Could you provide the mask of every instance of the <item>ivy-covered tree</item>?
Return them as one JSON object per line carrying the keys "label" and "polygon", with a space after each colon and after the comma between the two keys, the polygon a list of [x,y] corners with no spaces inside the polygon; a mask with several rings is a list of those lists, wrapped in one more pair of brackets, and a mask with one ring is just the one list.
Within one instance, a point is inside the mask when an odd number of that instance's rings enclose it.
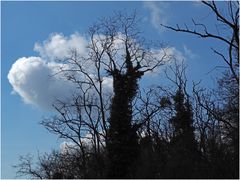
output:
{"label": "ivy-covered tree", "polygon": [[136,130],[132,124],[132,102],[137,93],[138,87],[138,81],[144,73],[139,71],[137,67],[133,67],[132,62],[129,51],[126,44],[126,55],[125,59],[126,65],[126,73],[122,74],[117,70],[112,74],[113,78],[114,98],[113,96],[111,107],[110,124],[107,143],[109,163],[109,171],[108,175],[112,178],[121,178],[132,177],[131,173],[133,172],[134,163],[138,158],[139,151],[138,138],[136,132]]}
{"label": "ivy-covered tree", "polygon": [[[136,28],[138,20],[135,14],[131,16],[126,16],[118,13],[117,16],[107,19],[101,26],[105,36],[113,40],[112,44],[116,43],[116,39],[122,44],[121,51],[115,51],[111,44],[106,50],[107,55],[109,59],[109,64],[107,71],[113,80],[113,90],[114,94],[111,101],[110,110],[109,127],[107,133],[106,145],[107,151],[107,164],[108,168],[107,177],[112,178],[129,178],[134,177],[136,164],[139,157],[139,143],[137,133],[137,131],[141,124],[133,123],[133,101],[135,98],[139,89],[138,83],[141,78],[146,72],[151,71],[161,65],[164,59],[167,58],[167,54],[158,55],[156,56],[152,50],[145,47],[139,36],[140,34]],[[119,66],[119,59],[116,58],[115,54],[117,54],[120,53],[121,57]]]}
{"label": "ivy-covered tree", "polygon": [[174,108],[176,113],[175,116],[170,119],[170,122],[173,128],[173,135],[170,142],[171,149],[169,163],[168,162],[169,167],[168,172],[169,170],[169,175],[173,178],[194,178],[195,165],[198,159],[197,143],[195,139],[193,123],[193,114],[191,105],[188,98],[187,98],[183,91],[180,87],[176,92],[175,96],[173,97],[174,103]]}

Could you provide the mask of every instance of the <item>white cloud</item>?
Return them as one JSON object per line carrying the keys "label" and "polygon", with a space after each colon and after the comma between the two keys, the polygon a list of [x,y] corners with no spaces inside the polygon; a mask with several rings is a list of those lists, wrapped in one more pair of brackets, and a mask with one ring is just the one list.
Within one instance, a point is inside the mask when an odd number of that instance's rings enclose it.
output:
{"label": "white cloud", "polygon": [[157,54],[158,56],[163,57],[165,53],[166,57],[164,60],[165,63],[172,63],[170,62],[174,59],[181,60],[185,59],[185,58],[182,52],[178,50],[174,47],[165,47],[167,48],[163,48],[156,51],[158,52]]}
{"label": "white cloud", "polygon": [[[62,64],[58,61],[53,60],[59,59],[63,59],[71,55],[71,50],[75,49],[82,56],[86,55],[87,40],[83,37],[76,33],[69,36],[65,36],[62,34],[56,33],[49,36],[49,38],[42,43],[36,43],[34,47],[35,51],[39,52],[40,57],[24,57],[17,59],[15,63],[12,66],[8,74],[8,79],[13,88],[12,94],[19,94],[25,103],[33,105],[44,109],[51,110],[52,108],[52,104],[57,100],[66,100],[72,97],[72,92],[76,89],[76,85],[65,79],[62,74],[56,74],[60,69],[58,68],[68,66]],[[103,81],[103,89],[112,91],[112,79],[104,76]],[[89,74],[91,74],[91,68],[89,65],[88,68]],[[78,76],[78,78],[83,79],[85,76]]]}
{"label": "white cloud", "polygon": [[76,33],[73,34],[68,37],[63,35],[63,34],[58,33],[54,33],[49,36],[49,38],[42,43],[35,43],[34,48],[35,51],[39,52],[40,56],[46,59],[53,60],[58,59],[62,59],[70,56],[72,50],[77,50],[77,51],[80,55],[84,55],[86,52],[87,40],[83,37]]}
{"label": "white cloud", "polygon": [[[38,57],[23,57],[18,59],[12,66],[9,72],[8,77],[10,84],[12,85],[14,94],[20,95],[25,103],[34,105],[38,107],[50,110],[55,100],[66,100],[72,97],[72,91],[76,90],[76,85],[65,79],[62,74],[56,74],[59,70],[60,67],[69,67],[65,64],[62,64],[58,61],[54,61],[56,58],[61,59],[70,55],[71,49],[76,49],[79,54],[85,56],[87,52],[86,47],[88,43],[86,39],[77,33],[67,36],[55,33],[49,36],[49,38],[42,43],[36,43],[34,49],[41,55]],[[170,47],[162,49],[152,49],[155,58],[161,58],[165,52],[169,56],[164,60],[165,63],[169,62],[174,55],[176,59],[185,59],[183,54],[174,47]],[[120,33],[116,39],[116,44],[112,49],[118,49],[115,59],[117,59],[117,63],[121,65],[124,54],[123,49],[124,49],[123,42],[120,41],[121,37]],[[102,78],[104,93],[112,93],[112,86],[113,82],[112,78],[106,76],[106,71]],[[92,61],[88,62],[80,62],[85,64],[87,72],[94,78],[95,75],[91,67]],[[79,80],[86,80],[84,76],[78,76]],[[154,73],[160,71],[160,69],[155,69]],[[103,66],[101,71],[105,71]],[[151,72],[147,73],[151,75]],[[89,91],[91,94],[93,91]],[[96,83],[98,86],[97,80]]]}
{"label": "white cloud", "polygon": [[51,108],[51,106],[56,99],[61,99],[63,100],[68,97],[65,95],[70,93],[74,88],[73,84],[57,75],[53,76],[58,70],[61,65],[60,63],[48,62],[44,61],[41,57],[24,57],[17,60],[12,66],[9,72],[8,77],[9,81],[12,86],[14,91],[20,95],[25,103],[30,104],[47,109]]}
{"label": "white cloud", "polygon": [[170,56],[171,57],[176,60],[183,61],[181,60],[186,60],[186,56],[180,51],[174,47],[171,47],[167,48],[166,52],[167,50],[167,52]]}
{"label": "white cloud", "polygon": [[189,59],[194,59],[198,56],[194,53],[193,53],[191,49],[190,49],[185,45],[183,45],[184,53],[185,56]]}
{"label": "white cloud", "polygon": [[161,24],[166,24],[167,20],[167,18],[165,10],[167,6],[167,3],[165,2],[146,1],[144,2],[143,3],[144,7],[149,10],[151,21],[151,22],[154,27],[155,28],[161,32],[164,29],[161,26]]}
{"label": "white cloud", "polygon": [[200,7],[204,5],[201,0],[195,0],[191,2],[194,7]]}
{"label": "white cloud", "polygon": [[[80,146],[75,143],[71,141],[65,141],[60,144],[60,152],[63,154],[69,153],[73,153],[79,150]],[[92,134],[88,133],[83,137],[81,137],[81,142],[84,147],[85,148],[87,148],[84,150],[90,151],[93,149],[91,148],[95,145],[92,143],[94,143]],[[100,136],[100,146],[105,146],[105,140],[103,136]],[[79,141],[78,143],[80,144]]]}
{"label": "white cloud", "polygon": [[110,77],[103,77],[103,81],[102,84],[104,88],[105,92],[106,90],[110,90],[110,93],[112,93],[112,90],[113,86],[112,88],[113,84],[113,79]]}
{"label": "white cloud", "polygon": [[[164,65],[168,65],[174,62],[175,61],[182,61],[186,60],[186,56],[182,52],[178,50],[174,47],[165,47],[167,48],[157,49],[152,49],[153,57],[161,59],[162,57],[162,64]],[[145,75],[152,76],[159,75],[159,71],[160,73],[163,69],[161,68],[164,66],[159,66],[152,71],[147,72],[147,74]]]}
{"label": "white cloud", "polygon": [[[56,74],[60,69],[58,68],[62,68],[67,65],[50,61],[45,61],[40,57],[24,57],[17,60],[12,66],[8,74],[8,79],[13,88],[13,94],[19,94],[22,98],[25,103],[33,105],[44,109],[51,110],[53,103],[57,100],[66,101],[71,99],[72,94],[76,89],[76,85],[65,78],[60,74]],[[103,77],[103,87],[105,92],[110,93],[112,92],[112,79],[108,77]],[[94,91],[89,91],[90,94]],[[81,78],[85,78],[80,76],[79,76]],[[98,83],[96,82],[97,87]]]}
{"label": "white cloud", "polygon": [[75,144],[71,142],[65,141],[61,143],[60,146],[60,152],[63,154],[73,153],[80,148]]}

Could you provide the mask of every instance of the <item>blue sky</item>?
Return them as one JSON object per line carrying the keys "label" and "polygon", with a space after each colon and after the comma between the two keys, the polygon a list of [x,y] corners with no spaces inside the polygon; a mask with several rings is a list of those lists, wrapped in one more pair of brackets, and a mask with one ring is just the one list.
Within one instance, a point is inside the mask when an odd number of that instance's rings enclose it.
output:
{"label": "blue sky", "polygon": [[36,155],[38,150],[41,153],[48,152],[53,148],[57,149],[62,141],[55,136],[47,132],[39,123],[43,117],[48,117],[52,113],[42,108],[38,108],[30,104],[26,104],[18,94],[12,94],[13,88],[9,82],[7,76],[12,65],[18,59],[22,57],[39,56],[38,52],[34,51],[34,46],[36,42],[41,43],[54,33],[62,33],[63,36],[68,37],[72,34],[77,33],[82,34],[95,22],[100,18],[106,16],[110,16],[116,11],[132,12],[136,10],[142,18],[140,28],[145,38],[149,40],[156,40],[167,43],[171,47],[173,47],[185,57],[188,68],[188,73],[190,80],[202,80],[203,85],[211,87],[214,84],[212,79],[216,77],[217,72],[207,73],[218,65],[222,65],[222,62],[211,52],[210,47],[214,47],[222,50],[223,46],[211,40],[205,40],[185,34],[176,33],[169,30],[163,29],[158,25],[162,22],[170,25],[191,23],[191,17],[208,25],[214,30],[215,19],[210,13],[209,9],[196,2],[122,2],[1,2],[2,9],[1,22],[2,29],[1,36],[2,41],[1,72],[2,107],[1,122],[1,150],[2,178],[15,178],[15,172],[11,166],[18,163],[18,156],[30,153]]}

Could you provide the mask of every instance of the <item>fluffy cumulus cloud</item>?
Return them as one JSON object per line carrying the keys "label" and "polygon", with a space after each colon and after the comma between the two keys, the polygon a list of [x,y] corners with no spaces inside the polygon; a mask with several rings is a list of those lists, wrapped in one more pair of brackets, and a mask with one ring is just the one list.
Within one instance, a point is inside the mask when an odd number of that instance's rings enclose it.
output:
{"label": "fluffy cumulus cloud", "polygon": [[[72,92],[76,90],[76,86],[68,80],[61,74],[58,73],[60,68],[64,68],[68,66],[68,65],[60,63],[62,61],[56,61],[56,60],[65,58],[71,55],[72,50],[76,50],[80,56],[84,56],[87,54],[87,50],[88,40],[79,34],[75,33],[69,36],[65,36],[62,34],[55,33],[50,35],[49,38],[41,43],[36,43],[34,47],[35,51],[39,52],[39,57],[24,57],[17,59],[10,69],[8,76],[9,81],[13,88],[13,93],[20,95],[25,103],[34,105],[38,107],[46,109],[51,110],[53,104],[56,100],[60,100],[65,101],[72,97]],[[177,50],[173,47],[163,49],[159,50],[152,50],[156,56],[162,57],[165,52],[170,57],[174,56],[178,59],[184,59],[182,53]],[[112,93],[112,86],[113,82],[112,78],[105,76],[103,79],[103,84],[104,92],[108,93]],[[118,43],[119,36],[116,40],[116,45],[115,49],[120,49],[119,57],[116,52],[116,57],[113,59],[119,59],[117,63],[121,64],[122,56],[125,53],[120,51],[124,47],[120,41]],[[94,80],[94,72],[92,71],[91,64],[89,64],[86,69],[88,73]],[[78,78],[82,78],[82,81],[86,77],[82,76],[78,76]],[[165,61],[169,61],[169,58],[166,58]],[[81,62],[84,64],[87,62]]]}
{"label": "fluffy cumulus cloud", "polygon": [[18,93],[22,98],[24,102],[28,104],[32,104],[42,108],[49,109],[56,99],[60,99],[65,100],[67,94],[71,93],[74,88],[73,84],[57,75],[55,75],[60,66],[63,66],[59,63],[49,62],[45,61],[40,57],[24,57],[17,60],[12,66],[9,72],[8,77],[9,81],[13,88],[14,92]]}
{"label": "fluffy cumulus cloud", "polygon": [[47,59],[52,60],[58,59],[62,59],[70,56],[72,50],[76,50],[79,54],[84,55],[86,51],[87,41],[86,39],[77,33],[75,33],[73,34],[68,37],[63,35],[63,34],[56,33],[50,35],[49,38],[42,43],[35,43],[34,50],[38,52],[39,52],[40,56]]}
{"label": "fluffy cumulus cloud", "polygon": [[[86,55],[87,39],[77,33],[75,33],[69,36],[65,36],[59,33],[55,33],[50,35],[48,39],[41,43],[36,43],[33,49],[39,53],[39,57],[24,57],[17,59],[15,63],[12,66],[8,74],[8,79],[13,88],[14,94],[20,95],[24,102],[47,110],[52,110],[52,105],[56,100],[60,100],[65,101],[72,97],[72,92],[77,89],[75,85],[62,76],[62,74],[58,74],[59,70],[65,66],[67,66],[55,60],[63,59],[70,56],[73,50],[77,50],[78,54],[82,56]],[[112,84],[112,79],[108,77],[103,77],[103,87],[111,92]]]}

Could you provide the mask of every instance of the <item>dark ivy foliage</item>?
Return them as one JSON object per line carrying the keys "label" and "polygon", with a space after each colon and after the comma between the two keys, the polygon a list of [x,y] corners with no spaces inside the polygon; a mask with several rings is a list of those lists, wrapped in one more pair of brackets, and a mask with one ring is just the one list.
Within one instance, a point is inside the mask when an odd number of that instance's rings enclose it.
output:
{"label": "dark ivy foliage", "polygon": [[132,124],[132,102],[137,93],[138,87],[138,81],[141,77],[144,74],[138,70],[137,66],[133,67],[132,61],[127,46],[126,48],[126,73],[122,74],[117,70],[116,70],[110,74],[113,76],[113,83],[114,95],[111,106],[110,124],[107,142],[108,164],[108,173],[107,177],[112,178],[129,178],[134,177],[132,173],[134,172],[133,170],[136,165],[136,161],[139,155],[139,147],[137,134],[136,130]]}

